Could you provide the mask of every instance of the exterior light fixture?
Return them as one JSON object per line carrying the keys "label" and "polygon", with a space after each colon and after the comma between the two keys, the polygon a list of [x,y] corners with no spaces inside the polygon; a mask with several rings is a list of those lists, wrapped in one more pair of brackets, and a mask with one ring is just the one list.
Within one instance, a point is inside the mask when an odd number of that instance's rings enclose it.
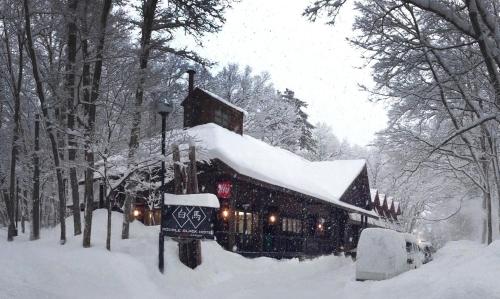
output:
{"label": "exterior light fixture", "polygon": [[227,219],[229,216],[229,211],[228,209],[224,209],[222,212],[222,215],[224,219]]}
{"label": "exterior light fixture", "polygon": [[133,214],[133,216],[137,218],[138,216],[139,218],[140,213],[141,212],[137,209],[134,209]]}
{"label": "exterior light fixture", "polygon": [[272,214],[272,215],[269,216],[269,221],[272,225],[273,224],[276,222],[277,218],[276,216]]}
{"label": "exterior light fixture", "polygon": [[318,225],[318,229],[321,230],[323,229],[323,226],[320,222]]}
{"label": "exterior light fixture", "polygon": [[173,110],[173,105],[171,101],[169,101],[166,97],[166,93],[165,95],[161,94],[157,93],[159,94],[154,94],[154,98],[152,102],[152,107],[151,107],[153,111],[166,116],[172,112]]}

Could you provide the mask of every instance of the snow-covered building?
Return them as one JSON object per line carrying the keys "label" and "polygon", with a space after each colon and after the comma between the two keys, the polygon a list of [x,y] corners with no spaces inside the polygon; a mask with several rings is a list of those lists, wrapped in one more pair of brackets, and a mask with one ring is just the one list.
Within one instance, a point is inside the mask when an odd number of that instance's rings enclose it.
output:
{"label": "snow-covered building", "polygon": [[[345,160],[318,162],[309,161],[291,152],[268,144],[243,133],[243,125],[244,111],[216,95],[200,88],[194,88],[192,76],[190,80],[189,94],[183,102],[185,131],[191,142],[196,144],[199,159],[198,180],[200,192],[217,194],[221,207],[215,221],[215,234],[219,243],[227,249],[248,256],[292,257],[325,254],[350,250],[356,246],[361,229],[367,226],[369,218],[378,219],[377,213],[368,209],[371,201],[366,162],[362,160]],[[349,221],[349,213],[359,215],[357,222]],[[167,183],[167,192],[173,192],[174,183]]]}
{"label": "snow-covered building", "polygon": [[[400,222],[398,218],[401,213],[400,203],[392,197],[379,192],[375,189],[370,189],[371,199],[371,203],[369,208],[373,211],[378,215],[379,219],[368,219],[368,227],[375,227],[388,228],[396,230],[400,230]],[[358,216],[353,215],[350,217],[355,218]]]}
{"label": "snow-covered building", "polygon": [[[182,104],[184,108],[184,130],[172,132],[167,139],[172,143],[182,144],[196,144],[198,189],[202,193],[211,193],[216,195],[220,203],[220,209],[216,216],[214,229],[217,241],[226,249],[250,256],[294,257],[301,256],[312,256],[353,250],[356,246],[361,230],[369,226],[387,227],[388,222],[379,219],[386,217],[384,207],[385,197],[376,192],[375,196],[370,192],[366,162],[362,160],[344,160],[317,162],[310,161],[293,153],[244,134],[243,121],[247,112],[205,89],[194,88],[193,77],[191,73],[189,92]],[[152,202],[161,187],[158,179],[159,167],[148,167],[149,172],[144,174],[147,182],[135,192],[133,217],[149,225],[159,224],[161,215],[158,203]],[[124,180],[127,176],[126,153],[112,158],[114,166],[108,169],[108,174],[116,176],[117,188],[112,193],[116,206],[120,206],[125,196]],[[149,165],[162,159],[159,153],[159,139],[143,140],[138,150],[138,164]],[[175,188],[171,175],[167,175],[167,183],[163,191],[173,193]]]}

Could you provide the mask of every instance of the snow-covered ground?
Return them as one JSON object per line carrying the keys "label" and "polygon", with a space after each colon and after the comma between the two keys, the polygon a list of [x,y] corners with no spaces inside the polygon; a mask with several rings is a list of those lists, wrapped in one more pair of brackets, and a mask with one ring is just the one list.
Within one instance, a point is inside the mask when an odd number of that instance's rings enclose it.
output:
{"label": "snow-covered ground", "polygon": [[[203,242],[203,264],[195,270],[185,267],[178,261],[176,244],[169,240],[166,245],[166,271],[162,276],[157,270],[157,257],[158,227],[145,227],[135,221],[131,228],[131,240],[120,240],[121,214],[113,214],[112,253],[105,250],[105,211],[95,211],[92,238],[93,246],[90,250],[81,248],[81,237],[69,237],[66,246],[58,245],[58,229],[42,231],[42,239],[34,242],[28,241],[28,236],[21,236],[11,243],[6,243],[6,232],[0,229],[0,298],[219,298],[339,298],[473,298],[500,298],[500,240],[487,247],[470,241],[451,242],[436,254],[434,261],[418,269],[404,273],[392,279],[378,282],[358,282],[354,280],[355,265],[351,260],[342,257],[328,256],[306,261],[290,260],[279,261],[266,258],[248,259],[223,250],[214,242]],[[72,219],[67,219],[68,232],[72,232]]]}

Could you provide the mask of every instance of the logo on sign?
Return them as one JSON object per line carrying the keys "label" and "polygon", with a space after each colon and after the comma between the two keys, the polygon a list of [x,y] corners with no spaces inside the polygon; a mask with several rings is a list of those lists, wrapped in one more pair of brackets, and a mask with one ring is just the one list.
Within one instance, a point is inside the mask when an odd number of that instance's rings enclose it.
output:
{"label": "logo on sign", "polygon": [[226,181],[218,183],[217,188],[217,196],[220,198],[225,199],[230,198],[231,194],[232,183],[229,181]]}
{"label": "logo on sign", "polygon": [[189,208],[185,206],[179,206],[174,210],[173,214],[175,222],[176,221],[180,228],[184,227],[184,226],[189,220],[189,216],[188,216],[190,212]]}
{"label": "logo on sign", "polygon": [[183,228],[189,223],[195,230],[204,222],[207,217],[203,210],[199,207],[178,206],[173,213],[174,219],[179,226],[179,228]]}
{"label": "logo on sign", "polygon": [[197,229],[200,225],[206,218],[206,216],[202,209],[197,207],[195,207],[190,211],[189,218],[194,228]]}

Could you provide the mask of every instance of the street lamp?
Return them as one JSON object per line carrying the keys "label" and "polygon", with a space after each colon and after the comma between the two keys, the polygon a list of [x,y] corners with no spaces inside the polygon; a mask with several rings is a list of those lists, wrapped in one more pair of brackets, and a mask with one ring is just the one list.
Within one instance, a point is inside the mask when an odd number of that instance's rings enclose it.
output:
{"label": "street lamp", "polygon": [[162,229],[164,226],[164,198],[163,196],[165,184],[165,171],[166,173],[165,161],[166,149],[165,151],[166,135],[166,119],[169,114],[173,111],[173,106],[171,102],[166,99],[166,97],[162,97],[157,99],[153,102],[153,108],[156,112],[160,114],[162,119],[162,131],[161,152],[162,156],[161,171],[161,193],[160,203],[161,217],[159,239],[159,264],[158,264],[160,272],[163,273],[164,271],[164,234]]}

